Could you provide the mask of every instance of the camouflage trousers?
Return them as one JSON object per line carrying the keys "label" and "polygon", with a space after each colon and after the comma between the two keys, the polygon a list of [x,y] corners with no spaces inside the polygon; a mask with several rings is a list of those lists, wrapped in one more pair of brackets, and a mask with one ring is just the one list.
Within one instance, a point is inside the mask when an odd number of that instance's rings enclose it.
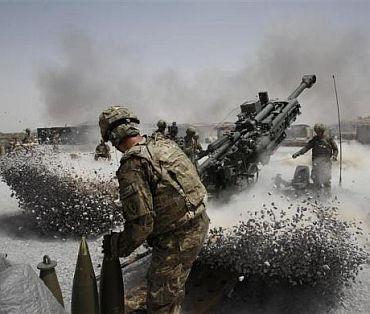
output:
{"label": "camouflage trousers", "polygon": [[161,235],[150,241],[153,247],[152,260],[147,276],[148,285],[147,302],[148,313],[165,314],[174,314],[180,312],[180,308],[185,296],[185,284],[189,275],[192,265],[201,249],[207,233],[209,224],[209,218],[205,212],[180,229],[165,235]]}

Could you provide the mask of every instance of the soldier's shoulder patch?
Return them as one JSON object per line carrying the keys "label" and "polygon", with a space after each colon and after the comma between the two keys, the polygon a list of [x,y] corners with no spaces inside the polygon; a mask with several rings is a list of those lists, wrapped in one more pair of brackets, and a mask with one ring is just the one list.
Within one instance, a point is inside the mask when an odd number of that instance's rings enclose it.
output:
{"label": "soldier's shoulder patch", "polygon": [[121,189],[120,194],[121,200],[123,200],[129,197],[138,192],[138,188],[135,184],[131,184]]}

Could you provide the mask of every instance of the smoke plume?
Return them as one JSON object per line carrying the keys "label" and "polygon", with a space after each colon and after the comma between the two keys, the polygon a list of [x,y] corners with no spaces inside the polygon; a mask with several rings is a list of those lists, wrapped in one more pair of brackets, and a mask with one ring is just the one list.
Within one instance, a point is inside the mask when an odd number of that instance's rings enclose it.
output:
{"label": "smoke plume", "polygon": [[335,122],[335,101],[333,89],[332,74],[336,75],[342,109],[344,118],[349,119],[368,114],[367,103],[370,86],[366,80],[370,73],[370,40],[362,30],[356,29],[346,31],[330,28],[323,22],[305,17],[305,24],[298,18],[286,20],[282,23],[272,22],[269,29],[261,30],[260,40],[254,52],[254,59],[245,61],[238,71],[227,71],[217,68],[194,72],[190,80],[175,69],[166,69],[155,73],[146,69],[143,63],[133,57],[128,50],[118,51],[110,47],[104,47],[84,34],[79,33],[67,34],[62,41],[61,59],[57,63],[45,62],[38,74],[38,84],[42,101],[46,106],[48,115],[56,123],[78,123],[86,121],[94,121],[102,108],[112,104],[125,104],[141,116],[143,121],[151,121],[161,118],[183,122],[209,122],[222,120],[228,112],[244,101],[255,99],[258,92],[262,90],[269,91],[270,98],[284,98],[298,85],[303,74],[316,74],[318,78],[316,85],[300,97],[303,113],[301,121],[310,123],[318,120],[330,123]]}

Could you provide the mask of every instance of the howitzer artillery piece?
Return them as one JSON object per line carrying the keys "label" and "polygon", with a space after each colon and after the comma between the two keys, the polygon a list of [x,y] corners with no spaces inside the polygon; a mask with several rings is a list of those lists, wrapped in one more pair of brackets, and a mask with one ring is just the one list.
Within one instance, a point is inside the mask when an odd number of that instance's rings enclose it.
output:
{"label": "howitzer artillery piece", "polygon": [[201,163],[198,169],[201,176],[207,187],[212,189],[221,190],[229,186],[236,185],[244,179],[248,183],[255,182],[258,178],[258,164],[267,164],[270,157],[278,147],[286,135],[286,130],[300,113],[300,105],[297,98],[306,88],[310,88],[316,81],[316,75],[304,75],[301,84],[288,96],[286,100],[270,100],[267,92],[260,92],[258,102],[246,102],[241,105],[241,111],[236,122],[234,131],[225,135],[209,145],[204,155],[208,155],[208,159]]}

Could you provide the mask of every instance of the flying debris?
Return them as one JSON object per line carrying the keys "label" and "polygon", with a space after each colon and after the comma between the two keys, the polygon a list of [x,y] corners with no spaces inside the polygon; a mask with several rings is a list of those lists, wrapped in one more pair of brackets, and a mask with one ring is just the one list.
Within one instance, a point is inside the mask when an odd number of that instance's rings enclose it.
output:
{"label": "flying debris", "polygon": [[297,206],[290,214],[273,204],[258,212],[247,211],[250,218],[229,229],[224,227],[211,230],[209,238],[199,257],[199,262],[211,268],[231,271],[238,276],[244,276],[247,282],[251,280],[258,280],[263,282],[276,283],[286,282],[293,286],[306,284],[325,287],[332,291],[355,279],[361,267],[368,260],[368,254],[356,239],[362,232],[355,222],[348,222],[341,220],[338,216],[338,207],[334,204],[322,204],[309,198]]}
{"label": "flying debris", "polygon": [[76,235],[97,236],[109,230],[112,226],[121,224],[123,220],[120,209],[115,201],[118,197],[117,185],[114,180],[105,181],[97,176],[89,179],[64,169],[62,165],[49,150],[40,150],[29,152],[19,152],[3,156],[0,161],[0,173],[3,179],[14,192],[14,196],[18,199],[20,207],[29,218],[29,222],[35,226],[44,234],[57,235]]}

